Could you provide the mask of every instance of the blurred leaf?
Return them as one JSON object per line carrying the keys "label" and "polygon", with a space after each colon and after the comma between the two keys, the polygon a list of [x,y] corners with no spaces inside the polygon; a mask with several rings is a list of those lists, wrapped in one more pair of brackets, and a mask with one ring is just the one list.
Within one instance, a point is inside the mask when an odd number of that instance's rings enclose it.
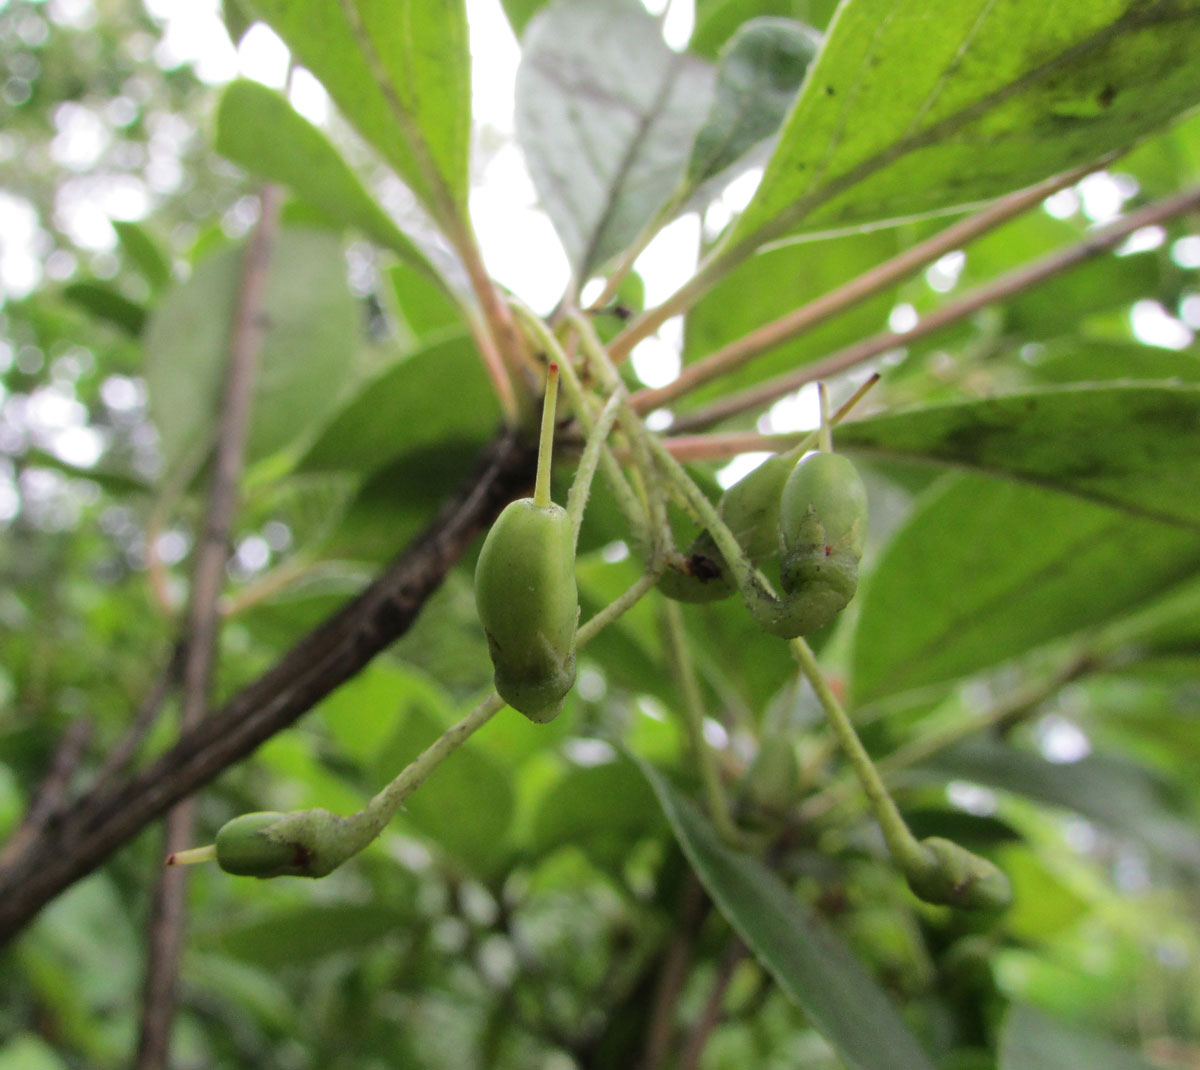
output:
{"label": "blurred leaf", "polygon": [[559,0],[532,20],[523,38],[523,54],[516,85],[516,130],[538,193],[564,244],[576,278],[583,281],[633,241],[673,193],[683,177],[694,136],[704,120],[712,92],[713,73],[708,65],[687,54],[671,52],[662,39],[659,24],[636,0]]}
{"label": "blurred leaf", "polygon": [[373,198],[327,137],[293,109],[285,97],[255,81],[240,79],[229,84],[223,92],[217,109],[215,149],[249,172],[269,181],[284,184],[330,219],[361,231],[443,288],[446,284],[417,246],[396,225]]}
{"label": "blurred leaf", "polygon": [[755,858],[726,848],[693,805],[678,794],[658,771],[639,762],[694,870],[722,913],[762,964],[853,1070],[931,1070],[932,1064],[880,987],[827,925],[805,909],[778,877]]}
{"label": "blurred leaf", "polygon": [[59,1057],[55,1052],[44,1040],[32,1033],[23,1033],[6,1041],[0,1053],[0,1070],[66,1070],[69,1064]]}
{"label": "blurred leaf", "polygon": [[592,766],[569,766],[540,796],[532,830],[532,850],[540,857],[563,845],[577,845],[604,866],[619,865],[637,840],[662,826],[661,812],[646,780],[632,762],[623,759]]}
{"label": "blurred leaf", "polygon": [[444,283],[433,281],[426,275],[406,264],[402,263],[391,266],[386,274],[399,315],[416,340],[427,341],[435,331],[461,331],[464,327],[462,310],[444,288]]}
{"label": "blurred leaf", "polygon": [[[1012,477],[1118,508],[1132,514],[1200,530],[1200,448],[1200,385],[1123,385],[1084,385],[911,410],[850,422],[838,430],[838,445],[889,459],[922,460]],[[1020,513],[1014,513],[1012,523],[1020,523]]]}
{"label": "blurred leaf", "polygon": [[1176,379],[1192,382],[1200,380],[1200,361],[1195,353],[1165,350],[1154,346],[1088,339],[1065,338],[1047,347],[1047,352],[1032,362],[1031,373],[1034,378],[1049,383],[1080,383],[1105,381],[1117,379],[1139,380]]}
{"label": "blurred leaf", "polygon": [[931,489],[885,548],[859,594],[859,617],[853,641],[852,691],[859,702],[972,673],[998,664],[1051,639],[1096,626],[1162,592],[1200,565],[1200,543],[1192,532],[1051,491],[1005,480],[953,476]]}
{"label": "blurred leaf", "polygon": [[411,454],[424,448],[447,449],[457,446],[479,447],[499,427],[500,411],[492,387],[471,339],[460,336],[433,342],[390,367],[362,386],[331,416],[299,464],[306,471],[346,470],[367,473],[380,468],[404,454]]}
{"label": "blurred leaf", "polygon": [[[470,62],[463,0],[349,0],[345,3],[322,0],[251,0],[255,11],[278,33],[300,62],[319,79],[348,120],[395,168],[436,217],[445,209],[436,186],[442,183],[457,211],[466,213],[470,127]],[[436,180],[422,162],[427,159],[436,175]]]}
{"label": "blurred leaf", "polygon": [[136,267],[156,293],[170,282],[172,275],[172,267],[169,255],[159,247],[146,226],[134,222],[113,220],[112,224],[122,251]]}
{"label": "blurred leaf", "polygon": [[[440,765],[406,802],[402,815],[441,849],[473,872],[485,878],[491,875],[506,856],[515,803],[509,770],[478,744],[467,743],[459,747],[449,759]],[[462,712],[451,711],[443,702],[435,714],[427,701],[409,705],[403,722],[390,743],[378,755],[375,775],[381,787],[437,738]],[[520,716],[506,708],[496,716]]]}
{"label": "blurred leaf", "polygon": [[270,911],[253,918],[220,925],[216,932],[221,948],[234,958],[270,969],[296,964],[310,963],[339,952],[360,952],[385,939],[396,930],[411,924],[415,915],[411,904],[385,903],[314,903],[297,906],[273,905]]}
{"label": "blurred leaf", "polygon": [[999,1070],[1064,1070],[1069,1067],[1091,1070],[1150,1070],[1151,1064],[1145,1061],[1134,1051],[1120,1047],[1103,1037],[1082,1032],[1055,1021],[1028,1006],[1016,1005],[1011,1008],[1005,1020],[1000,1040]]}
{"label": "blurred leaf", "polygon": [[733,244],[771,228],[775,235],[802,220],[806,231],[893,219],[965,204],[1018,188],[1138,139],[1200,100],[1200,85],[1192,74],[1192,59],[1200,45],[1200,10],[1193,4],[1108,0],[1050,8],[1030,0],[999,5],[989,0],[942,0],[898,9],[890,0],[849,0],[841,6],[755,196],[728,238]]}
{"label": "blurred leaf", "polygon": [[[899,250],[895,232],[879,231],[763,251],[740,265],[706,294],[686,318],[684,363],[694,362],[766,323],[862,274]],[[688,394],[682,406],[698,406],[717,399],[735,389],[756,383],[825,355],[838,348],[885,328],[896,297],[892,287],[835,319],[775,348],[746,366]]]}
{"label": "blurred leaf", "polygon": [[1200,868],[1200,836],[1191,824],[1170,812],[1165,792],[1146,771],[1125,760],[1096,753],[1071,763],[1053,763],[1031,752],[997,742],[979,739],[954,747],[923,762],[920,770],[942,782],[947,778],[961,779],[1024,796],[1042,804],[1067,809],[1153,848],[1174,861],[1194,870]]}
{"label": "blurred leaf", "polygon": [[820,30],[828,23],[837,5],[837,0],[696,0],[694,29],[688,48],[696,54],[714,60],[720,51],[745,22],[756,17],[774,16],[798,20]]}
{"label": "blurred leaf", "polygon": [[819,50],[822,38],[808,27],[792,20],[761,18],[744,23],[721,52],[711,110],[703,127],[697,132],[687,170],[687,181],[695,186],[726,170],[758,143],[776,133],[787,113],[808,67]]}
{"label": "blurred leaf", "polygon": [[501,0],[501,4],[517,37],[521,38],[528,23],[551,0]]}
{"label": "blurred leaf", "polygon": [[[359,331],[357,307],[347,287],[340,239],[326,230],[286,228],[279,232],[270,264],[264,314],[267,324],[255,387],[252,424],[247,448],[250,461],[266,458],[290,445],[328,413],[354,366]],[[169,472],[198,464],[210,450],[227,359],[231,321],[242,276],[242,245],[222,250],[198,264],[189,279],[170,288],[149,321],[145,334],[146,374],[151,413],[157,426]]]}
{"label": "blurred leaf", "polygon": [[63,291],[64,296],[96,318],[109,322],[133,337],[139,337],[145,325],[147,316],[146,308],[124,296],[112,285],[97,281],[80,281],[68,284]]}

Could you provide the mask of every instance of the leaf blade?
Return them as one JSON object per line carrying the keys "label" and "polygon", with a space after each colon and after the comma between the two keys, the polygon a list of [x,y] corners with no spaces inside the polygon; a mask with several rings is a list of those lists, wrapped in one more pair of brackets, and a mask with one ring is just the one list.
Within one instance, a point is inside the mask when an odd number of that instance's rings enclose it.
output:
{"label": "leaf blade", "polygon": [[931,1070],[932,1065],[879,986],[847,948],[818,917],[806,911],[775,874],[750,856],[738,854],[721,844],[697,810],[674,791],[664,777],[647,764],[639,761],[689,861],[720,909],[754,954],[854,1070]]}
{"label": "leaf blade", "polygon": [[1122,146],[1180,114],[1200,98],[1200,89],[1187,71],[1200,41],[1200,5],[1110,0],[1086,5],[947,0],[899,7],[890,0],[850,0],[839,8],[823,51],[811,70],[754,199],[732,230],[730,243],[779,235],[803,221],[803,230],[824,230],[939,211],[1016,189]]}

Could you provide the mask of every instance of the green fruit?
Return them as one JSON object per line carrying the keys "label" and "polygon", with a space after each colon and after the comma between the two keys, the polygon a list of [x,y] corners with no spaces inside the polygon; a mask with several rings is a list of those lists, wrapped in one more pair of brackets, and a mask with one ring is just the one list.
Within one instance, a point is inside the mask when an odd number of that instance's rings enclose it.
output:
{"label": "green fruit", "polygon": [[1012,901],[1012,887],[1005,874],[991,862],[944,838],[930,837],[921,841],[924,863],[905,876],[915,895],[927,902],[973,910],[998,910],[1007,907]]}
{"label": "green fruit", "polygon": [[482,547],[475,574],[475,596],[479,615],[487,636],[497,691],[506,702],[535,722],[544,723],[557,716],[576,676],[575,639],[579,610],[574,567],[574,537],[566,510],[552,503],[544,509],[528,498],[511,502],[495,522]]}
{"label": "green fruit", "polygon": [[296,845],[280,841],[270,836],[264,831],[285,817],[281,812],[256,812],[239,816],[226,823],[218,832],[216,838],[217,861],[221,868],[231,874],[264,878],[303,872],[304,850]]}
{"label": "green fruit", "polygon": [[381,827],[361,819],[359,815],[347,819],[320,808],[290,812],[255,812],[242,815],[228,822],[218,831],[215,842],[217,862],[222,869],[231,874],[264,878],[284,876],[324,877],[363,847]]}
{"label": "green fruit", "polygon": [[[724,492],[718,504],[718,512],[753,565],[760,566],[775,556],[779,549],[779,515],[781,490],[793,467],[792,459],[777,454],[761,464]],[[731,596],[736,589],[728,564],[706,529],[699,534],[685,554],[686,570],[668,569],[660,579],[658,588],[669,597],[686,602],[707,602]]]}
{"label": "green fruit", "polygon": [[804,609],[805,634],[829,623],[853,597],[857,586],[858,564],[863,553],[868,507],[866,490],[851,461],[839,454],[823,452],[810,455],[798,463],[784,484],[780,499],[781,585],[795,614]]}

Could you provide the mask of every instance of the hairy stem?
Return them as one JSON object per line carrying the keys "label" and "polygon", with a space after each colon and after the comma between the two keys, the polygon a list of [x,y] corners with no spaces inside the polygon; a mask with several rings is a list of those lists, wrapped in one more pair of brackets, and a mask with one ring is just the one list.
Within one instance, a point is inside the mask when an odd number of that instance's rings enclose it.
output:
{"label": "hairy stem", "polygon": [[809,681],[845,754],[849,761],[880,827],[889,852],[901,869],[907,872],[921,868],[927,861],[921,846],[912,834],[886,788],[875,766],[858,736],[849,717],[826,680],[807,642],[801,637],[790,641],[791,648],[802,673]]}

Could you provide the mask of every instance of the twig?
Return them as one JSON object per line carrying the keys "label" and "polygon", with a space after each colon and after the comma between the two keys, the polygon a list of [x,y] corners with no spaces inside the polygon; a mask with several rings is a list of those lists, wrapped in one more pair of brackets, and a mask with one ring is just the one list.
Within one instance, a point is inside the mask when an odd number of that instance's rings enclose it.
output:
{"label": "twig", "polygon": [[507,502],[530,488],[533,476],[535,453],[516,433],[505,431],[482,454],[478,464],[432,522],[388,568],[358,596],[308,633],[266,672],[231,698],[217,713],[206,718],[153,763],[125,783],[101,782],[72,803],[52,831],[42,834],[0,871],[0,945],[12,937],[52,898],[97,867],[179,799],[193,793],[290,724],[370,662],[372,658],[411,627],[422,607],[469,545]]}
{"label": "twig", "polygon": [[49,769],[35,793],[33,800],[23,820],[0,853],[0,867],[16,857],[61,814],[68,796],[70,783],[83,757],[92,729],[90,719],[78,718],[71,723],[58,743]]}
{"label": "twig", "polygon": [[684,368],[677,379],[659,388],[639,390],[630,399],[636,410],[643,413],[658,408],[706,383],[730,373],[773,348],[807,332],[915,273],[921,268],[1041,203],[1046,197],[1074,183],[1099,165],[1094,163],[1051,178],[1004,197],[833,290],[778,319],[759,328]]}
{"label": "twig", "polygon": [[723,1000],[736,968],[746,954],[746,948],[739,938],[734,937],[724,952],[714,983],[701,1015],[689,1036],[680,1057],[679,1070],[697,1070],[705,1047],[713,1029],[719,1024]]}
{"label": "twig", "polygon": [[[205,515],[196,549],[185,634],[180,727],[183,733],[197,727],[210,705],[220,613],[218,604],[227,560],[231,528],[237,506],[258,360],[267,327],[264,311],[270,263],[276,237],[281,196],[279,188],[267,184],[260,193],[260,220],[247,241],[232,324],[215,451],[214,468]],[[138,1070],[160,1070],[168,1064],[172,1020],[175,1012],[179,956],[186,908],[186,871],[178,868],[161,871],[151,914],[141,1027],[135,1064]],[[185,848],[194,838],[195,801],[189,797],[169,812],[166,823],[165,848],[167,855]]]}
{"label": "twig", "polygon": [[[762,451],[773,452],[794,452],[818,443],[819,431],[774,434],[764,434],[757,432],[737,432],[670,437],[663,440],[663,447],[679,462],[728,459],[746,452]],[[831,417],[830,423],[837,426],[864,396],[882,377],[874,372]]]}
{"label": "twig", "polygon": [[729,845],[740,848],[747,844],[747,836],[732,820],[727,793],[703,730],[704,707],[687,643],[682,614],[676,601],[663,599],[663,619],[668,657],[681,693],[684,724],[701,782],[710,818],[720,837]]}
{"label": "twig", "polygon": [[710,903],[695,873],[689,870],[682,892],[678,923],[664,954],[653,998],[653,1006],[639,1070],[658,1070],[667,1054],[674,1030],[676,1005],[687,977],[693,950],[693,942]]}
{"label": "twig", "polygon": [[1155,202],[1092,232],[1081,240],[979,286],[920,320],[912,329],[905,332],[886,331],[852,345],[792,373],[768,380],[758,386],[730,395],[713,404],[677,420],[673,428],[683,432],[704,429],[731,416],[766,405],[808,383],[840,374],[892,349],[911,344],[969,316],[987,306],[1015,296],[1116,246],[1135,230],[1165,222],[1200,206],[1200,186]]}

